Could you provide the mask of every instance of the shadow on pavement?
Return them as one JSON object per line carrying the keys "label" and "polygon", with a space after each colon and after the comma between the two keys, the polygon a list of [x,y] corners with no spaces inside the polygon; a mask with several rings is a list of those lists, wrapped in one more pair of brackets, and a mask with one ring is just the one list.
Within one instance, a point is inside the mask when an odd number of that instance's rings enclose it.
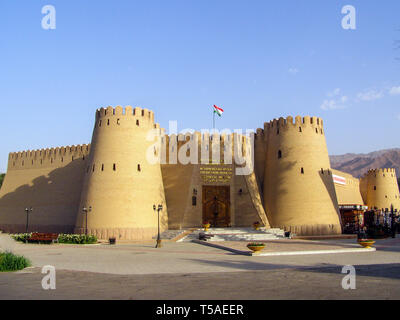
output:
{"label": "shadow on pavement", "polygon": [[[208,260],[190,259],[190,261],[200,264],[208,265],[212,265],[220,267],[244,270],[259,271],[283,269],[287,269],[310,272],[321,273],[341,274],[343,266],[341,265],[329,264],[325,264],[306,267],[283,264],[264,263],[260,262],[246,261],[216,261]],[[381,278],[400,279],[400,263],[389,263],[387,264],[354,265],[357,276],[376,277]]]}

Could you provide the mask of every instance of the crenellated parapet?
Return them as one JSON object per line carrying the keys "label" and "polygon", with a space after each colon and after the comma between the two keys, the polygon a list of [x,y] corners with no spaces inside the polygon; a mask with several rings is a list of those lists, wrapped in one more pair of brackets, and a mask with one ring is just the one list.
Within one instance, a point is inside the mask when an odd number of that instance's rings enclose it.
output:
{"label": "crenellated parapet", "polygon": [[264,140],[265,138],[264,129],[260,128],[257,128],[255,135],[255,140]]}
{"label": "crenellated parapet", "polygon": [[281,117],[278,119],[274,119],[268,122],[264,123],[264,129],[271,128],[275,127],[275,128],[279,127],[283,128],[289,126],[289,125],[296,126],[300,125],[303,126],[311,126],[323,128],[323,120],[320,118],[313,116],[314,117],[306,116],[302,117],[297,115],[294,119],[292,116],[289,116],[285,118]]}
{"label": "crenellated parapet", "polygon": [[120,106],[114,107],[110,106],[106,108],[101,108],[96,111],[96,120],[95,127],[103,127],[111,126],[113,127],[122,125],[126,121],[131,121],[135,123],[138,127],[155,128],[160,125],[154,123],[154,112],[150,110],[144,108],[127,106],[124,108]]}
{"label": "crenellated parapet", "polygon": [[265,135],[272,134],[278,134],[281,132],[292,130],[298,132],[305,132],[310,131],[311,128],[313,133],[314,132],[318,134],[324,134],[323,125],[323,120],[320,118],[307,116],[303,117],[297,116],[294,118],[291,116],[287,116],[289,117],[283,118],[275,119],[269,122],[264,123],[264,129]]}
{"label": "crenellated parapet", "polygon": [[80,145],[76,145],[42,149],[21,151],[19,152],[13,152],[9,154],[8,169],[10,170],[39,168],[51,166],[58,166],[65,165],[75,160],[81,159],[84,160],[90,154],[90,144],[84,144]]}
{"label": "crenellated parapet", "polygon": [[391,177],[396,174],[396,169],[392,168],[380,168],[378,169],[370,169],[364,174],[362,178],[364,178],[370,176],[375,176],[379,175],[383,177],[385,177],[388,175]]}

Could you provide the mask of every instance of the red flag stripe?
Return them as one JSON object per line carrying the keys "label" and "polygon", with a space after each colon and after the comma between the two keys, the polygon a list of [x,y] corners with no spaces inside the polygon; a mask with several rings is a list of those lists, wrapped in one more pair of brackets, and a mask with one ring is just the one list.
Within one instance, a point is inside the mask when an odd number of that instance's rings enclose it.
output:
{"label": "red flag stripe", "polygon": [[225,111],[223,109],[218,107],[215,105],[214,104],[214,108],[215,108],[223,112]]}

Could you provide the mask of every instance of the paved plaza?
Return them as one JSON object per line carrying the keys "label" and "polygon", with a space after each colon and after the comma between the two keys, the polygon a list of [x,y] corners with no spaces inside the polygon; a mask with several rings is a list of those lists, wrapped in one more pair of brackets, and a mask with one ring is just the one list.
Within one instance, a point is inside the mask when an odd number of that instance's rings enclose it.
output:
{"label": "paved plaza", "polygon": [[[14,273],[0,273],[0,299],[400,299],[400,238],[376,241],[377,252],[369,252],[259,257],[240,255],[231,252],[194,243],[185,243],[165,242],[162,249],[154,249],[154,242],[130,243],[122,243],[112,246],[106,244],[94,245],[51,245],[19,244],[7,242],[2,234],[0,241],[10,247],[15,253],[24,255],[32,261],[33,267]],[[57,289],[48,291],[43,290],[41,284],[42,279],[41,268],[45,265],[53,265],[56,269]],[[357,290],[344,290],[341,285],[344,275],[340,272],[345,265],[354,265],[357,272]],[[331,241],[312,242],[312,246],[331,246],[340,243],[344,246],[351,246],[355,240],[337,240]]]}
{"label": "paved plaza", "polygon": [[367,251],[375,251],[375,248],[362,248],[355,240],[349,241],[316,241],[298,240],[300,239],[292,240],[285,239],[283,240],[279,240],[269,241],[262,251],[253,253],[247,247],[248,241],[229,241],[207,242],[199,240],[194,240],[193,242],[204,245],[229,251],[234,253],[243,255],[266,256],[299,255],[324,254],[361,252],[365,253]]}

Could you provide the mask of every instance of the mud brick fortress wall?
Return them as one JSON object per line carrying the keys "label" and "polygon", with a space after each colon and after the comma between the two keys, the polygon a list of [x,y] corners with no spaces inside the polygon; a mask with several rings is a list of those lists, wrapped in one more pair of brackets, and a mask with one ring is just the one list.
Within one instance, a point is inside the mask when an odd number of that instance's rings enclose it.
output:
{"label": "mud brick fortress wall", "polygon": [[[84,233],[87,225],[81,209],[91,207],[92,211],[88,213],[88,232],[104,239],[113,236],[132,240],[151,239],[157,232],[157,215],[152,206],[162,204],[164,208],[161,213],[161,230],[200,227],[204,219],[207,188],[226,188],[225,208],[227,215],[226,226],[247,227],[258,220],[266,227],[277,227],[302,235],[340,234],[341,230],[338,208],[338,204],[365,204],[370,207],[387,208],[392,204],[400,210],[400,196],[396,183],[396,175],[393,169],[370,170],[360,181],[350,175],[330,168],[328,153],[322,119],[314,117],[291,117],[276,119],[267,123],[254,134],[254,151],[249,148],[252,140],[239,134],[212,134],[196,132],[184,135],[165,135],[163,130],[154,120],[154,113],[146,109],[119,106],[97,109],[91,144],[11,153],[8,160],[8,169],[3,186],[0,190],[0,230],[7,232],[24,232],[26,220],[25,207],[35,208],[29,218],[29,230],[43,232]],[[237,175],[236,171],[245,165],[254,166],[254,170],[244,175]],[[236,151],[246,162],[239,166],[234,160]],[[333,175],[342,176],[346,182],[341,184],[334,183]],[[220,157],[214,163],[210,160],[214,151],[219,151]],[[239,141],[241,147],[238,152],[234,147],[234,141]]]}
{"label": "mud brick fortress wall", "polygon": [[347,173],[332,169],[332,174],[345,179],[345,183],[344,181],[343,184],[335,183],[335,187],[338,203],[342,205],[351,205],[360,204],[358,205],[364,204],[361,194],[360,185],[360,180]]}
{"label": "mud brick fortress wall", "polygon": [[331,172],[322,119],[314,117],[296,117],[294,122],[292,117],[288,117],[266,123],[264,127],[264,137],[266,152],[263,187],[264,203],[270,221],[272,225],[289,230],[297,234],[336,234],[341,233],[340,219],[336,194]]}
{"label": "mud brick fortress wall", "polygon": [[[230,194],[230,209],[231,216],[230,225],[240,227],[247,227],[256,221],[261,221],[265,226],[270,227],[263,207],[254,171],[247,176],[235,175],[237,167],[232,158],[235,151],[233,142],[240,138],[245,145],[244,137],[236,134],[209,135],[196,132],[192,134],[165,136],[161,147],[166,153],[165,159],[167,164],[161,165],[169,215],[169,228],[174,229],[201,226],[203,221],[202,202],[204,185],[223,186],[229,186]],[[212,151],[216,151],[221,156],[212,164]],[[181,152],[179,159],[184,155],[187,159],[183,164],[176,160]],[[245,160],[245,149],[241,155]],[[190,158],[197,161],[188,162]],[[189,150],[187,149],[190,145],[194,146]],[[192,203],[195,196],[196,204]]]}
{"label": "mud brick fortress wall", "polygon": [[81,194],[84,175],[90,151],[90,145],[73,146],[22,152],[9,153],[8,168],[4,183],[0,191],[0,230],[11,232],[20,232],[25,231],[26,218],[25,207],[33,207],[34,211],[30,217],[30,225],[33,230],[51,230],[55,232],[72,232],[75,226]]}
{"label": "mud brick fortress wall", "polygon": [[[160,130],[159,125],[154,123],[154,113],[146,109],[136,108],[109,107],[100,109],[96,113],[95,125],[91,145],[91,150],[84,175],[82,193],[80,201],[80,208],[91,206],[93,210],[89,215],[88,232],[104,239],[113,236],[124,239],[142,239],[151,238],[157,231],[157,216],[153,211],[153,205],[162,204],[166,209],[162,211],[161,220],[161,230],[168,228],[168,213],[166,204],[160,165],[149,163],[146,159],[146,153],[153,143],[147,139],[147,133],[153,129]],[[85,226],[85,216],[78,213],[75,232],[83,233]]]}
{"label": "mud brick fortress wall", "polygon": [[400,197],[397,180],[395,169],[391,168],[387,169],[381,169],[369,170],[361,179],[360,185],[361,189],[361,194],[363,199],[367,206],[371,208],[382,209],[390,209],[392,204],[395,209],[400,209]]}

